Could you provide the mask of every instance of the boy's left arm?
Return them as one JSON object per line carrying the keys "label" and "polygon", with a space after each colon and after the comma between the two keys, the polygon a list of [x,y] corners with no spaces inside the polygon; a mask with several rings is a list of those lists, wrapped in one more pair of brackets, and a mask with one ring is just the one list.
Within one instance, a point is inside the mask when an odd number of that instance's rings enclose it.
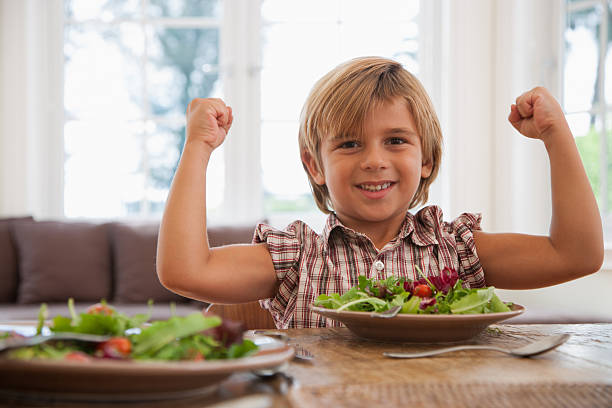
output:
{"label": "boy's left arm", "polygon": [[519,132],[530,138],[539,139],[544,142],[550,161],[552,204],[552,216],[549,236],[537,236],[511,233],[495,234],[475,231],[474,235],[477,252],[484,270],[487,284],[501,288],[514,289],[524,289],[548,286],[571,280],[598,271],[603,261],[603,234],[599,210],[572,134],[559,104],[545,88],[537,87],[521,95],[511,107],[509,121]]}

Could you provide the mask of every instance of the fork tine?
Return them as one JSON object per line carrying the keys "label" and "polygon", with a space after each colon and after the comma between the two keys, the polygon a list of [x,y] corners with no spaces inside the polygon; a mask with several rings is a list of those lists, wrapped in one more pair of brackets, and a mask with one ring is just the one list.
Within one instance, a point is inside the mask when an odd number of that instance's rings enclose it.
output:
{"label": "fork tine", "polygon": [[385,311],[384,312],[376,313],[375,312],[370,314],[371,317],[386,318],[390,318],[394,317],[398,314],[401,309],[401,305],[397,305],[393,307],[392,308]]}

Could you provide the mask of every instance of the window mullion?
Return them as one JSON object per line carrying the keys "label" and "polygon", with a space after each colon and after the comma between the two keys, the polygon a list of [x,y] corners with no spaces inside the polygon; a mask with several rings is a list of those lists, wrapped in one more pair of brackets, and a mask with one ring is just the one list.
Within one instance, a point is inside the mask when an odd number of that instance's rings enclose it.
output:
{"label": "window mullion", "polygon": [[222,217],[225,222],[239,223],[252,222],[261,218],[263,213],[263,202],[260,156],[260,103],[259,99],[260,79],[260,34],[261,22],[260,1],[244,0],[225,0],[221,39],[221,69],[225,100],[234,110],[234,123],[224,144],[225,176],[226,180],[225,184],[224,201]]}
{"label": "window mullion", "polygon": [[143,36],[143,50],[140,59],[140,68],[142,80],[141,85],[141,98],[143,105],[143,123],[140,143],[142,155],[142,173],[144,178],[143,195],[141,199],[141,215],[147,217],[151,216],[151,209],[149,193],[149,187],[151,183],[150,168],[147,147],[147,141],[150,136],[150,131],[147,125],[151,119],[151,107],[148,89],[149,85],[147,70],[149,40],[147,31],[147,27],[151,26],[146,17],[146,6],[148,6],[148,0],[143,0],[141,11],[141,17],[140,24]]}
{"label": "window mullion", "polygon": [[598,88],[599,98],[597,111],[601,121],[598,131],[600,134],[600,193],[600,212],[607,213],[608,206],[608,184],[607,179],[608,163],[607,140],[607,126],[605,94],[605,66],[607,46],[608,31],[607,6],[607,0],[601,0],[600,4],[602,7],[602,15],[599,43],[599,68],[597,73],[598,77]]}

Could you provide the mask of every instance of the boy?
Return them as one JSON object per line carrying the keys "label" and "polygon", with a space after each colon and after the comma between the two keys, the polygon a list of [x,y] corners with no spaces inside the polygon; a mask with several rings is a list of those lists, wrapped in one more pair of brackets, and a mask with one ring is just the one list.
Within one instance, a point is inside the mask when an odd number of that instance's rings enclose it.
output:
{"label": "boy", "polygon": [[194,99],[187,109],[187,136],[184,151],[170,192],[160,230],[158,249],[158,276],[166,287],[183,295],[215,303],[238,303],[261,299],[262,306],[270,311],[278,328],[323,326],[337,323],[310,312],[309,306],[320,293],[343,293],[356,284],[358,275],[383,279],[390,275],[417,280],[417,267],[427,275],[438,275],[446,266],[455,270],[469,287],[535,288],[564,282],[597,271],[603,260],[603,238],[598,209],[572,136],[560,106],[544,88],[536,88],[520,96],[511,108],[509,122],[526,137],[542,139],[548,151],[551,167],[553,210],[550,235],[545,237],[517,234],[488,234],[480,231],[480,216],[467,213],[450,222],[443,222],[441,210],[434,206],[425,207],[413,215],[408,210],[426,201],[429,186],[436,176],[440,163],[442,136],[433,106],[419,81],[396,62],[383,58],[367,57],[352,60],[337,67],[316,83],[302,111],[299,139],[301,155],[318,207],[330,215],[321,235],[299,220],[281,231],[262,224],[257,227],[253,244],[209,248],[206,233],[206,166],[213,150],[223,142],[232,124],[233,111],[218,99]]}

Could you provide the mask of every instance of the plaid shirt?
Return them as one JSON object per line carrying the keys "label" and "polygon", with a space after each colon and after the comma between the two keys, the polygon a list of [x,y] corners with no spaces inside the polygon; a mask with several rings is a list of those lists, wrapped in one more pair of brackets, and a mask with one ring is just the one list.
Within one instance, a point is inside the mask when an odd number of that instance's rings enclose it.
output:
{"label": "plaid shirt", "polygon": [[455,269],[468,287],[485,287],[484,273],[476,252],[472,231],[480,229],[481,215],[464,213],[452,222],[443,222],[441,209],[436,206],[428,206],[414,214],[408,213],[397,236],[378,251],[368,237],[343,226],[333,212],[328,218],[325,227],[320,235],[301,221],[295,221],[282,231],[261,223],[257,227],[253,239],[254,243],[266,242],[271,255],[279,284],[278,292],[273,298],[260,300],[262,307],[269,310],[278,328],[290,328],[340,326],[340,323],[311,312],[309,306],[319,294],[343,293],[358,284],[358,275],[364,275],[369,278],[384,279],[392,275],[416,280],[418,276],[416,265],[427,275],[438,275],[445,266]]}

